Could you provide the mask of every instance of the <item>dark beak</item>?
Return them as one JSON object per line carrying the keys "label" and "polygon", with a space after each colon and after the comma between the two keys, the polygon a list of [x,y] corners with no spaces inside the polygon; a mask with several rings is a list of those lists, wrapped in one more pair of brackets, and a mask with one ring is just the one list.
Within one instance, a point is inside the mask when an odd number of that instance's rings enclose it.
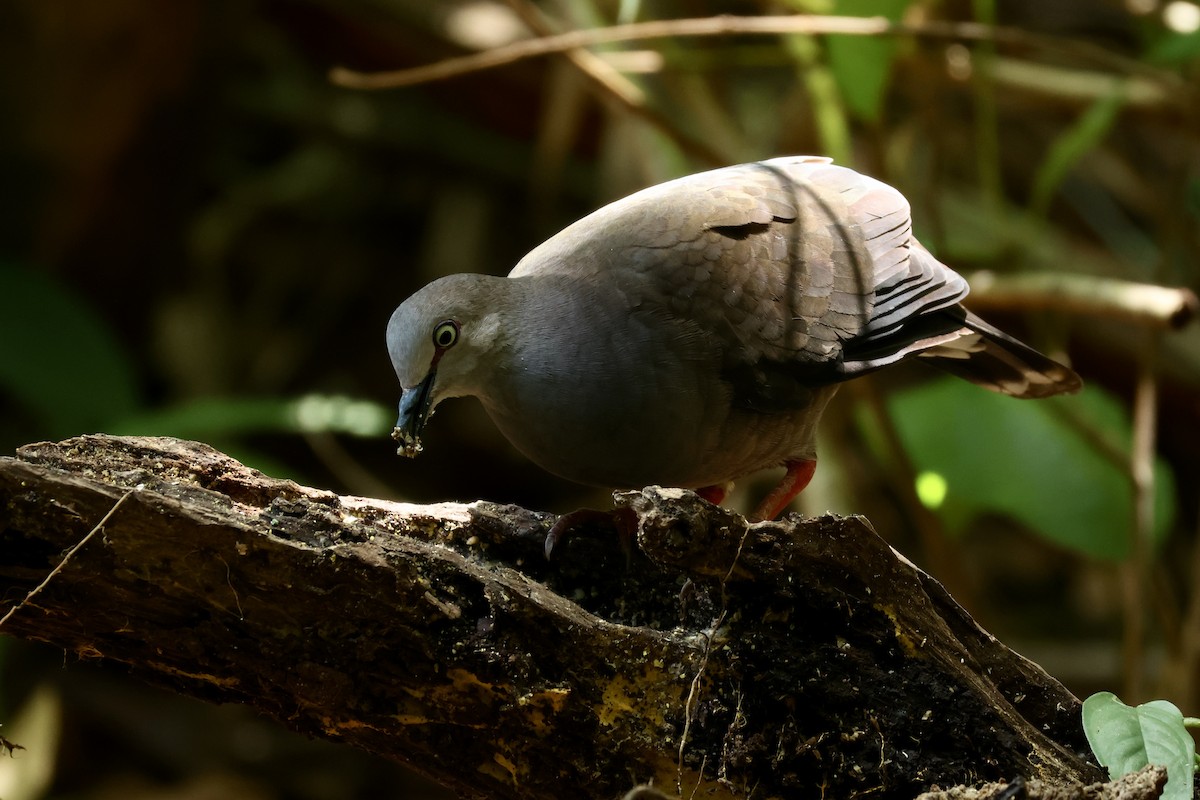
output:
{"label": "dark beak", "polygon": [[415,457],[422,449],[420,436],[427,420],[431,414],[430,404],[432,387],[434,383],[436,372],[432,369],[421,383],[403,391],[399,404],[399,417],[391,435],[400,446],[397,451],[400,456]]}

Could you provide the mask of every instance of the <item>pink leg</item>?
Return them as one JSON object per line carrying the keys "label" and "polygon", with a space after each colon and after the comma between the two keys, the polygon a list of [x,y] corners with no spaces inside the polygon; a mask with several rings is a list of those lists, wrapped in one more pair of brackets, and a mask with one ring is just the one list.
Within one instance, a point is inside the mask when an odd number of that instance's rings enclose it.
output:
{"label": "pink leg", "polygon": [[781,514],[791,502],[810,482],[815,472],[816,460],[793,460],[786,462],[787,473],[777,486],[763,499],[749,518],[753,521],[773,520]]}
{"label": "pink leg", "polygon": [[696,494],[705,500],[715,505],[720,505],[724,500],[732,487],[732,482],[727,482],[722,484],[717,484],[703,487],[695,490]]}

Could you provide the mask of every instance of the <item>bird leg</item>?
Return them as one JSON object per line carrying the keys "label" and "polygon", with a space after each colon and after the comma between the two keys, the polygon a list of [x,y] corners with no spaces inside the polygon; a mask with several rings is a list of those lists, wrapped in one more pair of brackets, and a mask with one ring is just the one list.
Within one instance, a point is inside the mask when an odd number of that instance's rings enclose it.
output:
{"label": "bird leg", "polygon": [[791,502],[810,482],[815,472],[816,460],[801,459],[786,461],[787,473],[780,482],[760,503],[748,519],[752,521],[772,520],[779,516]]}
{"label": "bird leg", "polygon": [[695,489],[695,493],[704,500],[715,505],[720,505],[725,499],[733,485],[731,481],[720,484],[716,484]]}
{"label": "bird leg", "polygon": [[[628,552],[637,528],[637,514],[628,508],[619,508],[609,511],[582,508],[561,515],[547,534],[545,541],[545,554],[548,559],[569,531],[586,526],[615,528],[623,546]],[[785,462],[787,473],[777,486],[765,497],[749,518],[753,521],[774,520],[808,484],[813,476],[816,464],[815,460],[799,459]],[[733,486],[731,482],[702,487],[695,490],[697,495],[709,502],[719,506]]]}
{"label": "bird leg", "polygon": [[628,554],[632,547],[633,538],[637,528],[637,513],[628,508],[618,508],[610,511],[582,508],[561,515],[546,535],[544,546],[546,558],[550,559],[555,548],[565,537],[567,532],[585,526],[605,527],[611,529],[615,528],[622,547]]}

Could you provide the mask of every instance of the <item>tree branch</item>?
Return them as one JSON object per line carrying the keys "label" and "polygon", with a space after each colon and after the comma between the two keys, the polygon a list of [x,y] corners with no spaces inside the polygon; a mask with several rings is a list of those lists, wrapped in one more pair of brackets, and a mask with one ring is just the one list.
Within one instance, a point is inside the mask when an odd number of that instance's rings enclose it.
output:
{"label": "tree branch", "polygon": [[[573,531],[548,564],[539,551],[553,516],[486,502],[417,506],[336,495],[264,476],[203,445],[174,440],[94,436],[26,447],[0,464],[0,603],[16,605],[2,632],[54,644],[83,657],[123,665],[136,676],[209,701],[246,703],[297,731],[342,741],[399,760],[469,795],[501,798],[614,797],[645,781],[669,793],[710,798],[855,795],[910,797],[931,786],[1025,777],[1058,784],[1102,777],[1086,758],[1077,700],[1044,672],[988,635],[930,578],[892,550],[862,518],[798,518],[754,525],[685,491],[652,488],[616,498],[637,517],[636,547],[625,553],[613,531]],[[81,541],[122,496],[127,499],[65,566],[61,554]],[[59,572],[34,596],[21,601],[58,566]]]}
{"label": "tree branch", "polygon": [[863,17],[798,14],[775,16],[748,16],[718,15],[713,17],[651,20],[590,29],[574,30],[551,36],[542,36],[418,67],[394,71],[366,73],[339,66],[330,70],[330,82],[346,88],[365,90],[392,89],[443,80],[524,60],[603,44],[676,37],[803,34],[808,35],[909,36],[960,41],[994,42],[1039,49],[1106,67],[1118,75],[1139,76],[1170,87],[1178,96],[1192,97],[1178,76],[1088,42],[1032,32],[1017,28],[941,20],[904,21],[894,22],[884,17]]}
{"label": "tree branch", "polygon": [[1181,329],[1194,319],[1200,306],[1195,293],[1187,287],[1170,287],[1088,275],[1044,272],[1001,275],[990,271],[978,271],[967,276],[971,291],[969,303],[973,309],[1027,310],[1044,309],[1123,320],[1155,329]]}

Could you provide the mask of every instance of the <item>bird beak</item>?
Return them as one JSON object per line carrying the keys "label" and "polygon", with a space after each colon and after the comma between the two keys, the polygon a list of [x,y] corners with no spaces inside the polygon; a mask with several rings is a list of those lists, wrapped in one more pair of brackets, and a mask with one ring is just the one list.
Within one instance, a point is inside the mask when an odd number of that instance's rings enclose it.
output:
{"label": "bird beak", "polygon": [[420,435],[432,411],[430,403],[436,371],[432,369],[420,384],[404,390],[399,405],[399,417],[390,437],[400,444],[396,454],[407,457],[415,457],[422,449]]}

